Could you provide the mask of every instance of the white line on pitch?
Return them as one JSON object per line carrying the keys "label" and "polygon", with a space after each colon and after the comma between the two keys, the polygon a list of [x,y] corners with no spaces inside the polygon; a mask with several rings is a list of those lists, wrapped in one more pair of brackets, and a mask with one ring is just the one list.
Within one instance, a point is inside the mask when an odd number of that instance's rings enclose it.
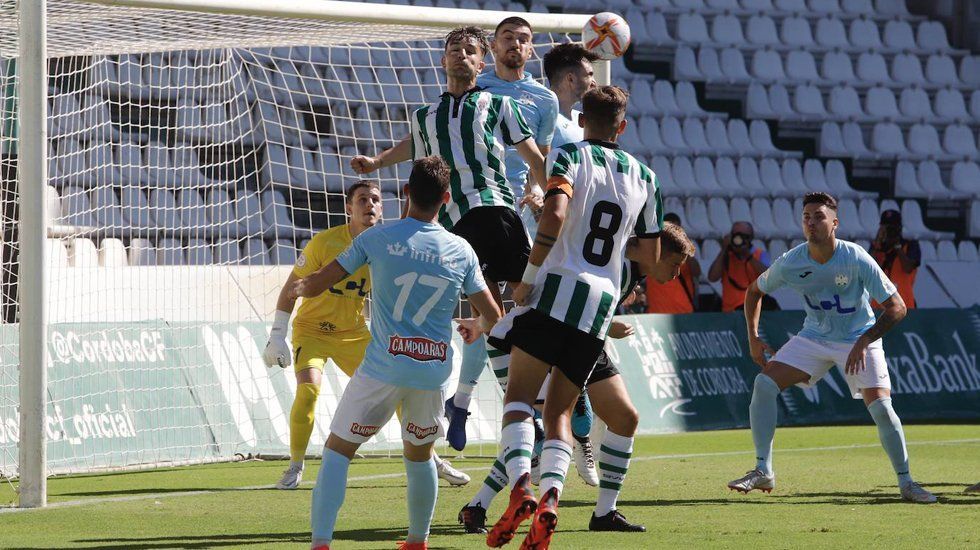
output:
{"label": "white line on pitch", "polygon": [[[262,490],[275,489],[273,484],[224,488],[219,489],[150,494],[86,499],[50,503],[44,508],[26,508],[0,507],[0,514],[7,513],[26,512],[85,505],[122,502],[213,494],[224,492]],[[695,458],[704,458],[746,455],[753,455],[755,451],[733,451],[639,456],[630,462]],[[856,444],[850,445],[779,449],[777,453],[812,452],[869,448],[878,448],[881,444]],[[908,446],[950,445],[980,443],[980,438],[909,442]],[[370,481],[405,477],[405,473],[392,473],[349,477],[348,482]],[[487,471],[487,466],[464,468],[459,471],[470,472]],[[302,485],[314,485],[314,481],[304,481]]]}

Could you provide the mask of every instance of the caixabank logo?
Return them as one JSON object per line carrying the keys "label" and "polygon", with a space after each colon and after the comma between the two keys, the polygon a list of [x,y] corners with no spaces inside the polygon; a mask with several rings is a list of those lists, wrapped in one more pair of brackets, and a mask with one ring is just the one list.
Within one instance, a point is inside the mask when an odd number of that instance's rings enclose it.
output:
{"label": "caixabank logo", "polygon": [[447,356],[448,343],[439,341],[435,341],[424,337],[404,337],[397,335],[391,335],[389,339],[388,353],[394,356],[404,355],[409,357],[418,361],[445,361]]}

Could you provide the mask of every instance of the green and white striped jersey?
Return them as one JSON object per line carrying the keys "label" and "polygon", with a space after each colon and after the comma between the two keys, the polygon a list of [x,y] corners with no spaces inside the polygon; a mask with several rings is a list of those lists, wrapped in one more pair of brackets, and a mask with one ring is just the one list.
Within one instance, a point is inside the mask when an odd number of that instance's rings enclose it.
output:
{"label": "green and white striped jersey", "polygon": [[548,193],[561,192],[571,196],[561,234],[538,272],[531,304],[538,310],[597,338],[604,339],[620,296],[624,254],[626,241],[632,233],[642,238],[655,236],[661,230],[663,214],[661,192],[653,171],[614,144],[597,140],[588,140],[563,145],[551,151],[547,158]]}
{"label": "green and white striped jersey", "polygon": [[414,160],[435,154],[441,156],[450,166],[450,203],[441,208],[439,222],[449,230],[471,209],[483,206],[500,206],[515,207],[514,195],[506,179],[504,159],[505,147],[515,145],[533,136],[513,98],[492,94],[475,86],[457,99],[447,92],[442,94],[438,102],[417,109],[411,116],[412,156]]}

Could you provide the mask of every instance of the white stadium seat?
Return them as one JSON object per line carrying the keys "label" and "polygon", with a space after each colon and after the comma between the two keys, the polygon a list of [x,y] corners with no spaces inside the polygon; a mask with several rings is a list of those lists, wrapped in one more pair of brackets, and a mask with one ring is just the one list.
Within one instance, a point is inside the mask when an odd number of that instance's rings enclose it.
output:
{"label": "white stadium seat", "polygon": [[957,261],[959,260],[956,246],[949,240],[942,240],[937,243],[937,261]]}
{"label": "white stadium seat", "polygon": [[865,144],[861,128],[857,123],[849,122],[842,125],[843,142],[845,146],[846,150],[850,152],[850,156],[857,158],[875,156]]}
{"label": "white stadium seat", "polygon": [[929,121],[935,118],[930,102],[928,93],[922,87],[910,87],[902,90],[899,100],[899,108],[903,117],[922,121]]}
{"label": "white stadium seat", "polygon": [[776,28],[774,20],[768,16],[762,15],[752,15],[746,25],[745,37],[749,43],[758,46],[776,46],[781,44]]}
{"label": "white stadium seat", "polygon": [[978,255],[978,249],[972,242],[965,240],[959,242],[957,247],[958,259],[965,262],[976,262],[980,261],[980,255]]}
{"label": "white stadium seat", "polygon": [[720,56],[720,67],[723,74],[729,83],[734,84],[751,82],[752,78],[746,67],[746,62],[741,50],[731,47],[722,50]]}
{"label": "white stadium seat", "polygon": [[877,50],[881,48],[882,44],[877,23],[871,19],[857,18],[851,21],[848,30],[848,38],[851,45],[862,50]]}
{"label": "white stadium seat", "polygon": [[916,34],[916,38],[919,48],[930,51],[945,52],[951,50],[946,34],[945,27],[938,21],[922,21],[918,26]]}
{"label": "white stadium seat", "polygon": [[954,163],[951,174],[951,185],[952,189],[977,196],[980,196],[980,166],[976,162],[966,161]]}
{"label": "white stadium seat", "polygon": [[851,153],[845,145],[843,136],[839,125],[833,122],[824,122],[821,126],[819,146],[818,151],[821,156],[829,157],[838,156],[850,156]]}
{"label": "white stadium seat", "polygon": [[884,45],[890,48],[898,50],[914,50],[919,48],[916,42],[914,31],[907,21],[896,19],[888,21],[885,25],[884,30],[883,41]]}
{"label": "white stadium seat", "polygon": [[780,32],[781,42],[788,46],[804,48],[808,48],[814,46],[814,40],[811,27],[808,20],[798,16],[784,18],[780,26]]}
{"label": "white stadium seat", "polygon": [[908,155],[908,150],[905,145],[903,135],[900,127],[895,122],[882,122],[876,124],[872,130],[871,147],[880,157],[904,157]]}
{"label": "white stadium seat", "polygon": [[832,83],[840,83],[851,84],[855,83],[857,79],[851,59],[847,54],[841,51],[832,51],[824,55],[821,65],[821,69],[820,74],[823,79]]}
{"label": "white stadium seat", "polygon": [[952,58],[946,55],[940,55],[930,55],[926,64],[926,77],[928,81],[934,84],[948,86],[958,86],[960,83]]}
{"label": "white stadium seat", "polygon": [[847,36],[847,31],[842,21],[838,18],[828,16],[820,19],[816,22],[815,33],[816,43],[823,47],[831,49],[845,49],[850,47],[850,43]]}
{"label": "white stadium seat", "polygon": [[935,244],[931,241],[927,240],[920,240],[919,242],[921,258],[922,263],[932,262],[937,260],[937,253]]}
{"label": "white stadium seat", "polygon": [[98,250],[98,265],[105,267],[119,267],[126,266],[128,262],[127,257],[126,250],[122,240],[115,238],[103,238]]}
{"label": "white stadium seat", "polygon": [[901,53],[893,58],[891,66],[891,76],[894,81],[903,84],[918,85],[922,85],[926,82],[921,62],[918,56],[913,54]]}

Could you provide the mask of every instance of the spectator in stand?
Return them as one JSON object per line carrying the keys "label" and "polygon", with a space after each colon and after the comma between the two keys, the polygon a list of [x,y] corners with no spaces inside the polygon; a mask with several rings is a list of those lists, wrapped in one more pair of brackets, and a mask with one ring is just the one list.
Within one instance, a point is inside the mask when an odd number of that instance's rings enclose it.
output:
{"label": "spectator in stand", "polygon": [[[711,282],[722,281],[722,311],[727,312],[740,310],[744,307],[745,293],[750,284],[770,266],[770,259],[767,251],[753,245],[754,229],[751,223],[743,221],[733,223],[730,233],[724,237],[721,250],[709,269],[708,278]],[[763,309],[768,309],[773,305],[763,303]]]}
{"label": "spectator in stand", "polygon": [[[701,273],[701,268],[696,259],[691,257],[682,265],[679,276],[663,285],[649,277],[646,278],[646,313],[682,314],[697,311],[698,283]],[[679,216],[675,213],[668,213],[664,215],[664,221],[681,226]]]}
{"label": "spectator in stand", "polygon": [[[890,209],[881,212],[880,225],[877,235],[869,251],[882,269],[897,288],[908,309],[916,308],[913,288],[917,270],[921,262],[921,254],[919,244],[916,240],[907,240],[902,237],[902,219],[901,214],[898,210]],[[872,302],[873,307],[880,308],[880,304]]]}

